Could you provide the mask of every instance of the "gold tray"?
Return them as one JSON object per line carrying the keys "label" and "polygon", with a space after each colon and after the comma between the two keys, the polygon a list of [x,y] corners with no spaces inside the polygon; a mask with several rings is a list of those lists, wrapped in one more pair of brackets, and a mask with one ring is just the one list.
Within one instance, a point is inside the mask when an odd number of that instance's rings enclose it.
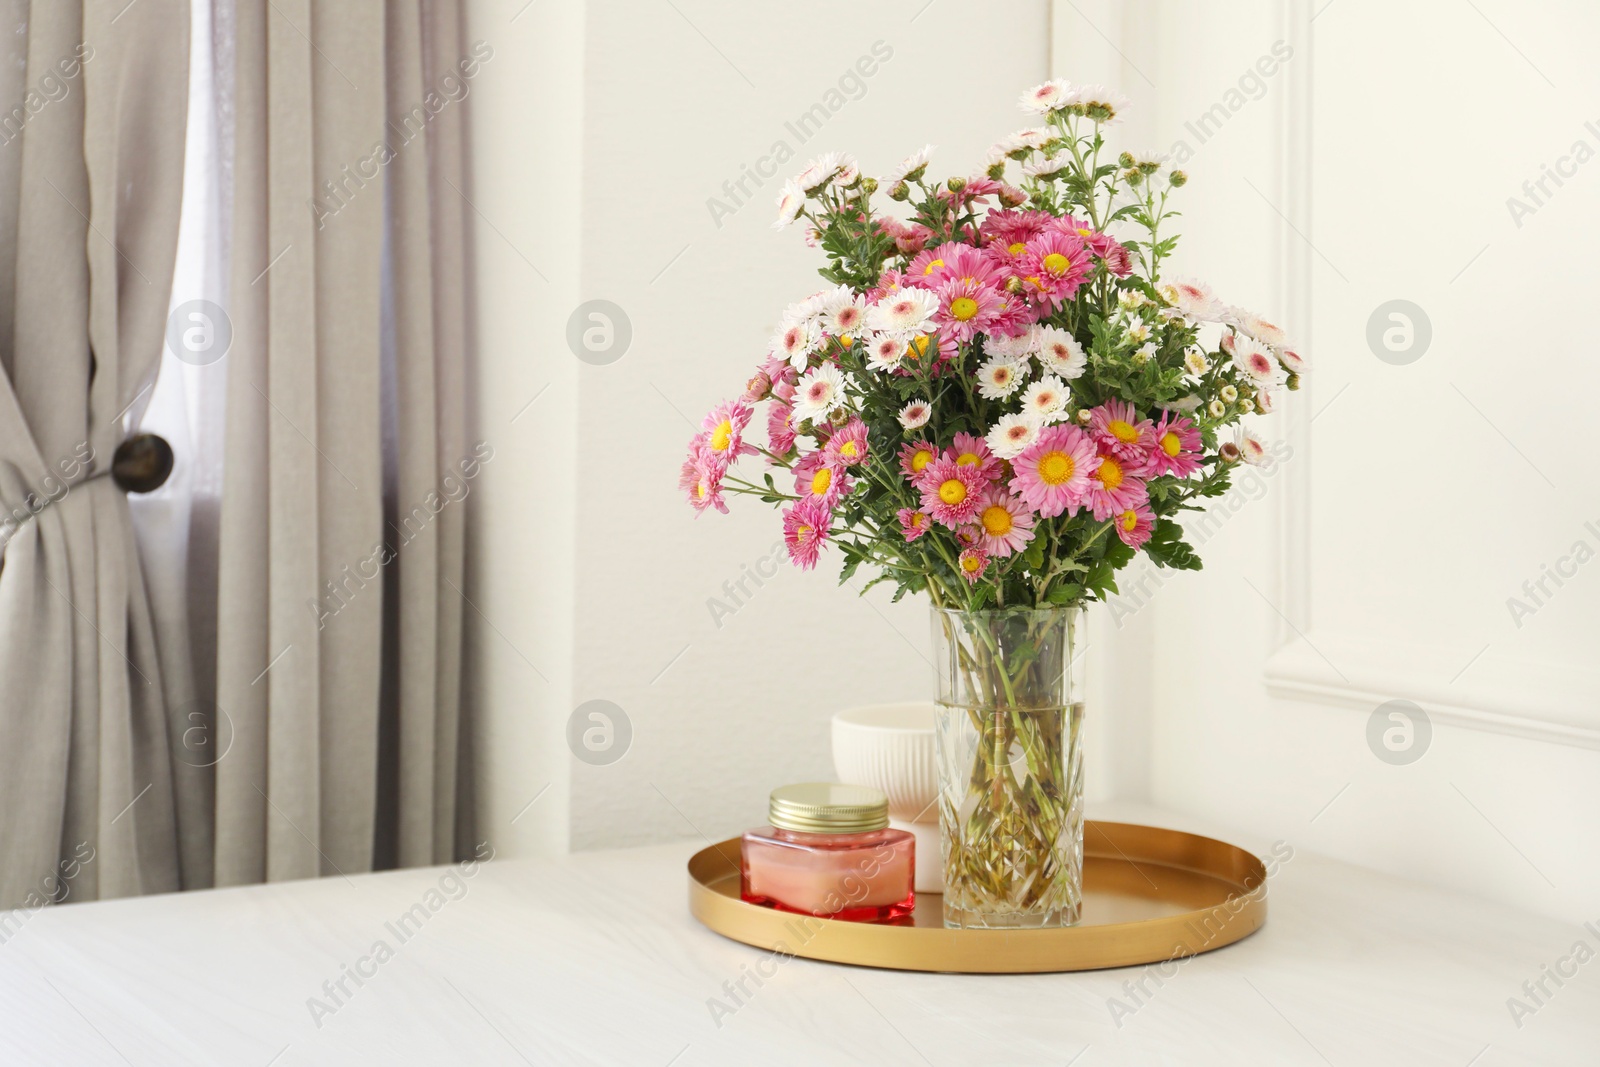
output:
{"label": "gold tray", "polygon": [[739,898],[739,838],[729,839],[697,852],[688,862],[690,910],[699,921],[720,935],[760,948],[817,960],[903,970],[974,973],[1032,973],[1099,969],[1157,962],[1208,951],[1236,942],[1260,928],[1266,917],[1266,874],[1263,862],[1247,851],[1208,837],[1138,824],[1090,821],[1085,824],[1083,918],[1073,927],[1013,931],[945,929],[940,895],[919,893],[912,924],[874,924],[813,918],[746,903]]}

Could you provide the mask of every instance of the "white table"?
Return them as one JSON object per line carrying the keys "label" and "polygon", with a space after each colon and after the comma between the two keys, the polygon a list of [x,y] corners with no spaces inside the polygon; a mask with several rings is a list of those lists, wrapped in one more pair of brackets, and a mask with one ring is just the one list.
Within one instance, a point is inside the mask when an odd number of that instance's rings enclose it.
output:
{"label": "white table", "polygon": [[[908,974],[769,957],[698,927],[686,910],[684,863],[699,841],[541,861],[498,861],[482,865],[452,900],[446,868],[59,907],[36,913],[0,949],[0,1064],[294,1067],[306,1064],[609,1064],[686,1067],[705,1064],[1153,1065],[1177,1064],[1496,1067],[1600,1064],[1600,958],[1588,961],[1516,1026],[1506,1003],[1581,940],[1600,950],[1600,936],[1583,929],[1299,852],[1272,879],[1268,925],[1240,944],[1190,960],[1160,986],[1144,969],[1017,977]],[[1209,832],[1263,852],[1268,843],[1126,806],[1090,813]],[[713,1021],[712,997],[734,1006],[728,990],[744,977],[738,1010]],[[331,994],[324,988],[352,967],[369,975]],[[420,902],[422,912],[402,929],[397,920]],[[758,965],[773,975],[759,986],[748,977]]]}

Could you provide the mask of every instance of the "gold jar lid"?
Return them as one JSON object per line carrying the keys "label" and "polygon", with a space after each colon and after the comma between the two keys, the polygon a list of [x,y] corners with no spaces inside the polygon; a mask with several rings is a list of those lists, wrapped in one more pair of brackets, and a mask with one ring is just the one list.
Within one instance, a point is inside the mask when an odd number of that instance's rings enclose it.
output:
{"label": "gold jar lid", "polygon": [[869,787],[829,783],[804,783],[783,786],[772,791],[769,801],[769,820],[774,827],[795,832],[820,833],[859,833],[882,829],[888,826],[888,798],[883,792]]}

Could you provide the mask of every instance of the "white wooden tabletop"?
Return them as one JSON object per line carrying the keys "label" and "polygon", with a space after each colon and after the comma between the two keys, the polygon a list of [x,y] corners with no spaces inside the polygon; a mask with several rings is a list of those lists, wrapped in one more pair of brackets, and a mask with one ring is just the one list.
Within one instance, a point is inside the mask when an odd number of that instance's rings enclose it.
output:
{"label": "white wooden tabletop", "polygon": [[[1159,972],[1143,968],[1042,976],[962,976],[885,972],[775,957],[709,933],[686,912],[684,863],[697,841],[543,861],[494,861],[464,874],[440,868],[59,907],[15,916],[0,935],[0,1064],[289,1067],[312,1064],[615,1064],[642,1067],[747,1064],[1109,1065],[1201,1064],[1490,1067],[1600,1064],[1600,901],[1593,930],[1430,889],[1301,851],[1271,880],[1268,925],[1246,941]],[[1120,806],[1091,813],[1209,832],[1263,852],[1270,845],[1186,820]]]}

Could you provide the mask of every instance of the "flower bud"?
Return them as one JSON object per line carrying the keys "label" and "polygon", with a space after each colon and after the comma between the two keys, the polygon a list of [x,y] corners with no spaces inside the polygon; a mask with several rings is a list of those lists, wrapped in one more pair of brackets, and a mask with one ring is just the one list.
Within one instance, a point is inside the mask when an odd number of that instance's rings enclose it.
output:
{"label": "flower bud", "polygon": [[1005,162],[1002,160],[988,167],[985,175],[990,179],[998,181],[1003,178],[1005,171]]}
{"label": "flower bud", "polygon": [[1223,462],[1229,464],[1237,463],[1241,457],[1240,448],[1233,442],[1229,441],[1221,444],[1219,448],[1219,455]]}
{"label": "flower bud", "polygon": [[960,177],[953,177],[947,180],[946,185],[950,192],[954,193],[958,193],[967,186],[967,179]]}
{"label": "flower bud", "polygon": [[869,195],[876,192],[879,186],[877,180],[871,177],[865,177],[860,183],[863,190]]}
{"label": "flower bud", "polygon": [[1016,295],[1020,295],[1024,290],[1024,285],[1022,281],[1019,277],[1013,276],[1007,279],[1004,286],[1007,292]]}
{"label": "flower bud", "polygon": [[1286,386],[1291,391],[1298,391],[1301,385],[1301,375],[1292,373],[1288,375]]}
{"label": "flower bud", "polygon": [[1187,178],[1186,172],[1175,169],[1170,172],[1168,176],[1168,182],[1170,186],[1174,188],[1181,187],[1186,184]]}
{"label": "flower bud", "polygon": [[1245,413],[1251,413],[1255,408],[1255,403],[1251,398],[1245,397],[1239,401],[1240,410]]}
{"label": "flower bud", "polygon": [[1224,402],[1219,399],[1214,399],[1208,405],[1207,410],[1211,417],[1220,419],[1226,414],[1227,408]]}
{"label": "flower bud", "polygon": [[1144,177],[1143,173],[1137,168],[1131,168],[1123,172],[1123,178],[1128,185],[1135,186],[1142,184]]}
{"label": "flower bud", "polygon": [[896,201],[906,201],[909,197],[909,189],[906,182],[902,180],[896,183],[889,189],[888,194],[890,198]]}
{"label": "flower bud", "polygon": [[1132,152],[1124,151],[1118,156],[1118,165],[1124,168],[1133,168],[1138,164]]}
{"label": "flower bud", "polygon": [[1219,392],[1220,399],[1225,403],[1232,403],[1238,399],[1239,395],[1238,391],[1233,385],[1229,384],[1223,386]]}

